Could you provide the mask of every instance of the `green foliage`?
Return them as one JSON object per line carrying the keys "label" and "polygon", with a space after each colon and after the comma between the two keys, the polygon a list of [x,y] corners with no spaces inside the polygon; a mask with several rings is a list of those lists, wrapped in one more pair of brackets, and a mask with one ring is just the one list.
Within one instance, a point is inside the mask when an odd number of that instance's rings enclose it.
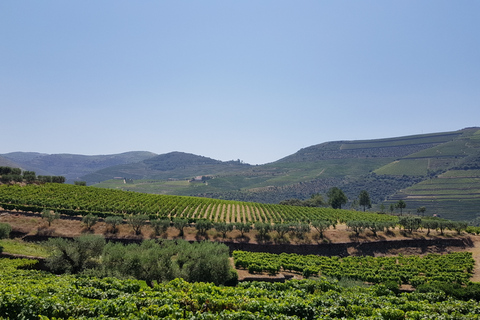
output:
{"label": "green foliage", "polygon": [[131,215],[127,216],[127,224],[131,227],[133,231],[136,235],[140,235],[142,229],[145,225],[148,220],[148,215],[139,214],[137,215]]}
{"label": "green foliage", "polygon": [[205,217],[214,222],[225,222],[228,212],[230,217],[247,216],[250,211],[251,221],[245,221],[246,223],[265,222],[291,222],[319,220],[326,220],[344,222],[348,220],[375,220],[379,219],[390,220],[396,220],[397,218],[384,215],[380,219],[378,214],[365,212],[365,213],[328,208],[288,206],[281,205],[238,202],[201,198],[157,195],[102,189],[61,184],[47,184],[43,185],[13,186],[0,185],[0,205],[6,209],[41,212],[46,208],[62,214],[74,216],[92,214],[100,217],[148,214],[151,219],[168,216],[172,219],[185,219],[192,222]]}
{"label": "green foliage", "polygon": [[284,238],[285,235],[289,232],[291,228],[291,224],[281,223],[277,223],[272,226],[272,230],[277,232],[279,236],[280,239]]}
{"label": "green foliage", "polygon": [[187,219],[181,219],[177,218],[173,220],[173,226],[179,230],[179,237],[183,237],[184,235],[184,228],[190,225]]}
{"label": "green foliage", "polygon": [[254,225],[254,227],[258,234],[260,238],[260,239],[265,240],[272,227],[270,224],[262,222],[256,222]]}
{"label": "green foliage", "polygon": [[17,254],[26,256],[43,257],[47,257],[50,255],[50,251],[47,250],[43,244],[41,244],[30,242],[26,242],[20,239],[16,238],[14,239],[6,239],[0,240],[0,246],[4,247],[4,252],[12,254]]}
{"label": "green foliage", "polygon": [[305,256],[301,255],[284,253],[280,254],[261,253],[240,251],[234,251],[233,255],[236,267],[247,269],[254,272],[269,272],[273,269],[278,272],[281,268],[285,271],[291,271],[311,275],[319,274],[340,279],[346,277],[351,279],[364,281],[372,283],[386,283],[395,282],[398,290],[399,283],[416,285],[438,280],[462,284],[469,283],[475,262],[470,252],[458,252],[445,255],[431,254],[424,257],[415,256],[371,257],[367,256],[363,257],[348,256],[344,258],[309,255]]}
{"label": "green foliage", "polygon": [[85,186],[87,185],[86,181],[74,181],[74,185],[79,186]]}
{"label": "green foliage", "polygon": [[10,233],[12,230],[10,224],[6,223],[0,223],[0,239],[4,239],[9,237]]}
{"label": "green foliage", "polygon": [[105,245],[105,240],[103,237],[94,235],[84,235],[71,240],[60,238],[49,238],[46,245],[52,250],[52,254],[46,259],[46,263],[49,268],[55,272],[76,274],[88,268],[95,268],[98,264],[98,260],[102,252]]}
{"label": "green foliage", "polygon": [[90,213],[90,214],[85,215],[82,219],[82,223],[86,226],[87,230],[91,230],[94,225],[98,222],[98,217]]}
{"label": "green foliage", "polygon": [[[217,286],[212,283],[189,283],[181,279],[175,279],[169,282],[156,284],[153,288],[146,287],[136,280],[120,280],[113,278],[77,277],[66,275],[58,276],[34,270],[25,270],[36,261],[0,259],[0,300],[0,315],[7,319],[121,319],[280,319],[430,319],[477,319],[480,312],[479,304],[475,299],[476,286],[467,285],[463,294],[444,288],[422,292],[396,294],[383,285],[376,285],[362,288],[357,286],[345,288],[335,281],[327,281],[324,277],[314,280],[293,280],[282,283],[252,282],[243,282],[234,287]],[[444,289],[460,297],[460,299],[446,294]]]}
{"label": "green foliage", "polygon": [[399,220],[399,225],[403,226],[404,229],[410,233],[417,230],[421,227],[422,223],[422,219],[418,217],[409,216],[405,217],[401,217]]}
{"label": "green foliage", "polygon": [[406,204],[405,201],[401,200],[400,200],[395,204],[395,208],[399,208],[402,215],[403,212],[403,209],[406,208]]}
{"label": "green foliage", "polygon": [[214,223],[213,226],[214,227],[216,231],[221,233],[223,238],[226,238],[227,233],[233,231],[234,227],[234,224],[230,223],[220,222],[216,222],[218,223]]}
{"label": "green foliage", "polygon": [[348,200],[348,199],[342,190],[337,187],[332,187],[327,193],[328,198],[328,202],[331,207],[335,209],[341,209],[342,205],[346,204]]}
{"label": "green foliage", "polygon": [[367,191],[366,190],[362,190],[359,195],[359,205],[362,206],[363,206],[363,210],[364,212],[366,208],[371,208],[371,202],[370,197]]}
{"label": "green foliage", "polygon": [[213,226],[212,222],[206,219],[200,219],[196,221],[195,226],[195,227],[200,235],[206,236],[208,230],[212,228]]}
{"label": "green foliage", "polygon": [[292,199],[284,200],[279,202],[280,205],[303,206],[308,207],[319,207],[325,204],[325,203],[322,196],[318,193],[315,194],[311,195],[312,196],[308,199],[304,200],[303,201],[299,199]]}
{"label": "green foliage", "polygon": [[118,230],[118,226],[122,224],[123,222],[123,218],[119,216],[109,216],[105,218],[105,222],[110,228],[113,233],[116,233]]}
{"label": "green foliage", "polygon": [[170,226],[171,222],[169,219],[155,219],[150,221],[152,227],[154,231],[155,236],[159,236],[166,232]]}
{"label": "green foliage", "polygon": [[235,223],[234,225],[236,230],[240,231],[241,233],[241,237],[243,238],[245,234],[246,233],[247,233],[251,230],[252,226],[250,223]]}
{"label": "green foliage", "polygon": [[42,219],[45,219],[48,223],[49,227],[50,227],[52,223],[56,220],[60,219],[60,214],[57,212],[53,212],[53,211],[48,209],[44,209],[41,214]]}
{"label": "green foliage", "polygon": [[311,223],[312,227],[316,229],[319,233],[320,237],[323,238],[324,236],[323,232],[328,229],[333,225],[331,221],[323,220],[312,220]]}

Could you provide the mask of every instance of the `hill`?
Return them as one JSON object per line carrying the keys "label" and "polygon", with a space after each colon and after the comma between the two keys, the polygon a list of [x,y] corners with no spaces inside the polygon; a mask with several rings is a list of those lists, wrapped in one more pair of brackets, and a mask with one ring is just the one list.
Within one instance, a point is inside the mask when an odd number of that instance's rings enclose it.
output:
{"label": "hill", "polygon": [[[428,206],[428,214],[436,213],[449,218],[460,219],[473,219],[479,212],[480,196],[475,188],[480,177],[476,169],[480,164],[480,128],[467,128],[457,131],[425,134],[382,139],[328,142],[308,147],[272,163],[255,166],[244,165],[236,166],[234,173],[227,167],[217,170],[212,170],[218,163],[211,162],[195,166],[186,161],[184,166],[168,167],[173,159],[173,155],[162,155],[144,162],[121,167],[122,171],[118,171],[119,167],[104,169],[111,176],[128,176],[133,173],[138,172],[136,176],[130,175],[135,180],[126,185],[121,181],[104,181],[96,186],[154,193],[200,196],[231,200],[250,201],[266,203],[276,203],[289,198],[305,199],[316,193],[325,194],[328,189],[334,186],[342,188],[350,200],[348,206],[355,208],[355,200],[361,190],[367,190],[379,211],[382,203],[386,206],[401,199],[407,201],[407,210],[414,211],[420,206]],[[443,181],[444,185],[455,182],[452,176],[445,180],[445,176],[454,175],[460,169],[464,176],[461,187],[450,187],[448,199],[433,195],[438,200],[434,205],[431,198],[420,198],[415,193],[417,184],[435,181]],[[185,181],[166,181],[170,178],[186,178],[199,175],[214,177],[204,183],[189,183]],[[150,173],[153,168],[158,169],[155,175]],[[442,189],[436,186],[437,192]]]}
{"label": "hill", "polygon": [[367,190],[374,204],[373,210],[383,210],[399,200],[407,201],[407,211],[415,212],[418,207],[426,206],[428,215],[436,214],[449,219],[472,219],[480,214],[480,192],[478,186],[480,175],[480,128],[473,127],[455,131],[368,140],[340,141],[327,142],[304,148],[275,162],[254,166],[237,161],[221,161],[198,155],[180,152],[175,152],[159,155],[148,152],[130,152],[117,155],[91,156],[60,154],[52,155],[36,153],[13,153],[0,155],[6,161],[27,170],[33,170],[38,174],[67,176],[67,181],[84,180],[98,187],[111,188],[149,193],[194,196],[265,203],[276,203],[289,198],[306,199],[317,193],[324,195],[333,186],[341,188],[350,200],[346,207],[358,208],[356,200],[361,190]]}
{"label": "hill", "polygon": [[15,164],[17,164],[13,166],[20,167],[25,170],[31,170],[41,175],[56,175],[66,177],[67,182],[72,182],[89,173],[108,167],[140,161],[156,156],[154,153],[142,151],[136,151],[118,154],[106,155],[91,155],[93,156],[70,154],[49,154],[30,152],[15,152],[0,155],[3,158]]}
{"label": "hill", "polygon": [[166,154],[160,155],[134,163],[106,168],[84,176],[81,178],[90,184],[96,183],[117,177],[122,177],[128,179],[168,180],[181,180],[190,179],[199,176],[207,176],[227,174],[248,169],[252,166],[238,161],[229,161],[225,162],[198,155],[180,152],[172,152]]}

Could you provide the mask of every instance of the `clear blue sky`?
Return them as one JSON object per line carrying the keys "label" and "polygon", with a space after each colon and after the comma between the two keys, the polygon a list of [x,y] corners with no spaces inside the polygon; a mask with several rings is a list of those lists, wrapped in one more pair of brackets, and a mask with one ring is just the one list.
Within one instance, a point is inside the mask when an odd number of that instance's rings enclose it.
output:
{"label": "clear blue sky", "polygon": [[328,141],[382,138],[454,130],[480,125],[480,1],[417,1],[341,1],[222,0],[214,1],[28,1],[0,1],[0,92],[1,136],[0,153],[23,151],[50,153],[107,154],[143,150],[160,154],[175,151],[187,152],[222,160],[240,159],[253,165],[272,162],[308,146]]}

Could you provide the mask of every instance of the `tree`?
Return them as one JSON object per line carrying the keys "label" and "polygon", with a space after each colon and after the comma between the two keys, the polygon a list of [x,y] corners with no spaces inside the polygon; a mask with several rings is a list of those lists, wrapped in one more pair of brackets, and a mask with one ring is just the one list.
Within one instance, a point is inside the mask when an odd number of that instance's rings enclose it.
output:
{"label": "tree", "polygon": [[156,219],[151,221],[151,225],[154,231],[155,236],[158,236],[166,232],[170,226],[170,220],[168,219]]}
{"label": "tree", "polygon": [[27,180],[25,181],[29,183],[30,183],[36,180],[36,173],[33,171],[25,171],[21,174],[23,174],[23,179]]}
{"label": "tree", "polygon": [[381,213],[385,213],[385,205],[382,203],[380,206],[380,211]]}
{"label": "tree", "polygon": [[278,233],[279,237],[280,238],[282,239],[285,235],[287,233],[290,231],[290,224],[280,223],[272,225],[274,226],[271,228]]}
{"label": "tree", "polygon": [[363,232],[366,227],[366,223],[365,221],[353,220],[349,220],[346,224],[348,228],[349,228],[354,231],[357,237],[358,237],[361,232]]}
{"label": "tree", "polygon": [[400,213],[402,216],[403,209],[406,208],[406,204],[403,200],[399,200],[396,204],[395,207],[400,209],[401,212]]}
{"label": "tree", "polygon": [[329,228],[332,224],[330,221],[326,220],[312,220],[311,223],[312,227],[316,229],[319,233],[319,235],[322,239],[324,236],[323,232]]}
{"label": "tree", "polygon": [[310,225],[306,223],[302,222],[298,222],[291,225],[291,230],[292,234],[296,236],[299,239],[304,239],[306,234],[310,231]]}
{"label": "tree", "polygon": [[213,226],[211,221],[206,219],[200,219],[195,222],[195,227],[198,231],[198,234],[205,236],[207,235],[207,231],[213,227],[211,226]]}
{"label": "tree", "polygon": [[327,193],[328,199],[328,203],[335,209],[341,209],[342,205],[346,204],[348,200],[348,199],[342,190],[337,187],[332,187]]}
{"label": "tree", "polygon": [[418,230],[420,227],[422,222],[421,218],[417,217],[404,217],[400,219],[399,220],[399,224],[404,227],[404,229],[411,233],[414,231]]}
{"label": "tree", "polygon": [[363,206],[363,211],[365,212],[366,207],[370,208],[372,207],[371,202],[370,196],[366,190],[362,190],[359,195],[359,205],[362,206]]}
{"label": "tree", "polygon": [[260,238],[261,239],[265,239],[268,233],[271,229],[271,225],[267,223],[261,222],[256,222],[254,225],[256,231],[257,231]]}
{"label": "tree", "polygon": [[244,223],[239,222],[234,224],[235,225],[235,229],[241,232],[241,237],[244,238],[244,234],[250,232],[252,226],[250,225],[252,224]]}
{"label": "tree", "polygon": [[322,207],[320,206],[324,205],[324,200],[322,196],[318,193],[314,194],[312,194],[310,198],[302,202],[305,203],[302,205],[309,207]]}
{"label": "tree", "polygon": [[426,211],[426,207],[424,206],[420,206],[422,207],[417,208],[417,213],[423,215]]}
{"label": "tree", "polygon": [[79,186],[85,186],[87,185],[86,181],[74,181],[74,185]]}
{"label": "tree", "polygon": [[50,227],[53,221],[54,221],[60,218],[60,214],[58,212],[54,212],[48,209],[44,209],[41,214],[41,218],[44,219],[48,222],[48,226]]}
{"label": "tree", "polygon": [[111,227],[112,233],[116,233],[118,231],[117,229],[118,225],[122,224],[123,222],[123,218],[119,216],[109,216],[105,218],[105,223]]}
{"label": "tree", "polygon": [[226,237],[227,232],[229,232],[233,230],[234,224],[222,222],[218,222],[214,224],[214,227],[216,231],[221,233],[223,238],[227,238]]}
{"label": "tree", "polygon": [[421,224],[421,228],[422,227],[427,229],[427,235],[429,235],[432,228],[433,229],[437,229],[439,225],[438,221],[436,220],[429,219],[427,220],[422,220]]}
{"label": "tree", "polygon": [[97,223],[98,219],[98,217],[93,215],[94,214],[89,213],[89,214],[85,216],[82,218],[82,222],[87,228],[87,230],[91,230],[92,227]]}
{"label": "tree", "polygon": [[390,212],[392,215],[395,209],[395,206],[392,202],[389,207]]}
{"label": "tree", "polygon": [[140,215],[131,215],[127,217],[127,222],[132,228],[132,229],[136,235],[140,235],[142,227],[145,225],[148,219],[148,216],[146,215],[142,215],[138,214]]}
{"label": "tree", "polygon": [[179,230],[180,231],[179,236],[179,237],[183,237],[184,235],[184,228],[188,226],[189,225],[188,220],[179,218],[177,218],[173,220],[173,226]]}

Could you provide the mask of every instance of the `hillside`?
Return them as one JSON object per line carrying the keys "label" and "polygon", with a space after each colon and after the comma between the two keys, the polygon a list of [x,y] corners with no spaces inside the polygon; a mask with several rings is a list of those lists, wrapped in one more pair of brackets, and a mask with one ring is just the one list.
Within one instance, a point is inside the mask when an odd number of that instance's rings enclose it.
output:
{"label": "hillside", "polygon": [[246,170],[252,166],[238,161],[231,161],[225,162],[197,155],[180,152],[173,152],[160,155],[135,163],[110,167],[81,177],[90,184],[96,183],[117,177],[122,177],[128,179],[168,180],[182,180],[191,179],[198,176],[207,176],[223,174]]}
{"label": "hillside", "polygon": [[348,207],[358,208],[355,201],[361,190],[367,190],[377,211],[383,206],[386,210],[390,204],[402,200],[407,201],[407,211],[415,212],[419,206],[426,206],[428,215],[436,214],[451,219],[474,219],[479,213],[480,201],[478,191],[480,164],[480,128],[466,128],[461,130],[381,139],[327,142],[304,148],[293,154],[268,164],[254,166],[237,161],[221,161],[202,156],[180,152],[174,152],[158,155],[148,152],[133,152],[110,156],[52,155],[36,153],[15,153],[0,155],[7,161],[12,162],[25,169],[35,171],[39,174],[65,175],[69,181],[84,180],[98,187],[119,189],[149,193],[207,197],[219,199],[273,203],[292,198],[305,199],[316,193],[324,195],[333,186],[341,188],[349,199]]}
{"label": "hillside", "polygon": [[[477,181],[478,172],[472,171],[480,165],[480,128],[467,128],[458,131],[369,140],[327,142],[302,149],[295,153],[279,160],[265,165],[237,167],[235,172],[219,171],[214,172],[208,165],[194,167],[199,171],[189,171],[192,167],[188,164],[183,168],[178,166],[155,176],[147,174],[145,162],[122,167],[125,171],[114,171],[119,167],[104,169],[112,177],[116,175],[123,176],[136,171],[142,172],[129,184],[125,184],[121,181],[104,181],[96,186],[153,193],[202,196],[223,199],[275,203],[288,198],[297,198],[304,199],[315,193],[325,194],[330,187],[335,186],[342,188],[350,200],[349,206],[355,206],[354,200],[361,190],[368,190],[377,211],[382,203],[387,207],[391,203],[400,199],[407,201],[407,210],[414,211],[420,206],[426,206],[428,214],[441,214],[446,217],[457,219],[473,219],[479,212],[478,208],[480,203],[472,189]],[[413,193],[417,184],[433,179],[439,178],[451,170],[460,170],[468,175],[471,186],[455,188],[451,192],[458,198],[451,201],[433,202],[420,201]],[[191,183],[184,181],[167,181],[168,178],[188,177],[186,173],[215,176],[204,183]],[[168,161],[159,161],[158,168],[162,168]],[[164,155],[150,160],[154,162],[165,157]],[[433,206],[437,208],[442,207],[442,210],[433,210]],[[451,177],[445,184],[454,181]]]}
{"label": "hillside", "polygon": [[18,152],[3,154],[2,157],[15,164],[25,170],[31,170],[41,175],[57,175],[66,177],[67,181],[71,183],[75,180],[79,180],[81,176],[107,167],[141,161],[157,155],[151,152],[137,151],[118,154],[106,155],[95,155],[91,156],[71,154],[48,154],[29,152]]}

